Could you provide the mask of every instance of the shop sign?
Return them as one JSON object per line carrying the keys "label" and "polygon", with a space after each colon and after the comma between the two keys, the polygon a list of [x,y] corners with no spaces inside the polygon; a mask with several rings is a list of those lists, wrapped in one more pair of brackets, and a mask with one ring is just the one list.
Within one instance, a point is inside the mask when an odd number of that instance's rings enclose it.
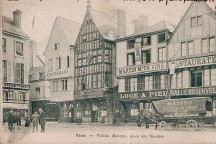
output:
{"label": "shop sign", "polygon": [[[180,68],[191,67],[200,66],[209,65],[216,64],[216,55],[212,56],[208,56],[195,58],[185,59],[175,61],[175,68]],[[169,66],[171,63],[172,62],[169,62]]]}
{"label": "shop sign", "polygon": [[47,79],[50,79],[62,77],[69,77],[70,76],[70,72],[67,68],[66,70],[60,70],[48,72],[46,76],[47,76]]}
{"label": "shop sign", "polygon": [[174,96],[190,95],[193,96],[200,96],[211,95],[216,94],[216,87],[204,87],[200,88],[196,88],[178,89],[164,90],[147,91],[137,92],[129,92],[119,93],[119,97],[121,100],[128,99],[134,100],[151,99],[161,99],[166,98],[170,95],[171,97]]}
{"label": "shop sign", "polygon": [[147,64],[139,65],[130,66],[121,68],[117,68],[117,76],[120,76],[134,74],[143,73],[147,73],[155,71],[159,71],[166,70],[166,62],[161,62],[157,63],[151,63]]}

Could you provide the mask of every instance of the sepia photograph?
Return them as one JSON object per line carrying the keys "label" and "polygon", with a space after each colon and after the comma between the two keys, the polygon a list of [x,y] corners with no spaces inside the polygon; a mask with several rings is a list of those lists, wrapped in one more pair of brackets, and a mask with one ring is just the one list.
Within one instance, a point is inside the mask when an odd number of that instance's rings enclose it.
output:
{"label": "sepia photograph", "polygon": [[1,36],[2,49],[0,55],[0,144],[216,144],[216,0],[0,0]]}

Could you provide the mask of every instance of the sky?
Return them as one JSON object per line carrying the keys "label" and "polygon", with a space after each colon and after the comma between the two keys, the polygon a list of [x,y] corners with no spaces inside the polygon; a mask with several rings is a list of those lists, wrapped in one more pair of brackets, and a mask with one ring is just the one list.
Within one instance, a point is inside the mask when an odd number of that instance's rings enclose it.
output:
{"label": "sky", "polygon": [[[87,0],[22,0],[14,1],[2,0],[2,15],[7,16],[13,18],[12,12],[17,9],[22,10],[22,15],[21,19],[22,28],[30,37],[30,39],[36,41],[38,49],[38,54],[43,57],[43,54],[47,44],[56,16],[60,16],[73,21],[81,24],[84,18],[86,10]],[[169,1],[167,6],[165,0],[160,2],[157,0],[147,0],[143,1],[137,0],[91,0],[91,5],[93,9],[112,15],[116,15],[116,10],[119,9],[126,11],[126,20],[128,25],[132,25],[132,21],[136,19],[139,15],[144,15],[148,17],[148,25],[150,26],[158,22],[165,20],[175,25],[179,24],[178,23],[190,4],[190,2],[176,1]],[[208,2],[208,4],[214,11],[216,6],[216,1],[214,2]]]}

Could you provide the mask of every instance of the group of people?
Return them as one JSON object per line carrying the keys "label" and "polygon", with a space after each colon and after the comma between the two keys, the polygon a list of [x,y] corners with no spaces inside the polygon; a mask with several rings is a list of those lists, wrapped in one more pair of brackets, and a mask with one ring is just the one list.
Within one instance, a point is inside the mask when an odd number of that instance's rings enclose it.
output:
{"label": "group of people", "polygon": [[[29,127],[32,121],[33,125],[33,128],[32,133],[34,133],[36,127],[36,132],[38,132],[38,124],[42,125],[41,126],[41,132],[44,133],[45,131],[45,126],[46,122],[45,117],[45,113],[40,107],[39,109],[39,113],[36,111],[32,114],[31,118],[29,114],[28,113],[26,117],[25,118],[25,127]],[[13,112],[13,110],[10,110],[8,113],[4,114],[4,118],[3,119],[4,123],[7,122],[8,122],[8,128],[10,131],[11,133],[14,128],[13,125],[15,123],[17,123],[17,126],[21,126],[21,117],[22,117],[20,112]]]}

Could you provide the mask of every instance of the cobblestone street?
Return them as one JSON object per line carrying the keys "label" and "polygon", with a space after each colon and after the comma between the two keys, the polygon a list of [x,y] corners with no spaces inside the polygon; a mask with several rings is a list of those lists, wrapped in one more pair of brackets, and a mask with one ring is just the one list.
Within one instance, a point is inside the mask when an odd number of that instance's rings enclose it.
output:
{"label": "cobblestone street", "polygon": [[127,144],[147,143],[151,144],[156,143],[171,143],[169,144],[178,143],[194,143],[198,144],[201,143],[205,143],[216,144],[216,139],[215,135],[216,129],[214,128],[210,128],[206,127],[201,131],[194,131],[193,133],[185,128],[181,128],[178,130],[155,130],[153,125],[149,129],[145,129],[145,127],[138,127],[134,124],[120,125],[116,126],[105,124],[101,124],[97,123],[77,125],[72,123],[60,123],[48,122],[46,125],[46,133],[32,133],[32,125],[27,128],[22,125],[19,129],[16,125],[14,132],[8,132],[6,123],[4,126],[4,133],[3,144],[14,144],[12,143],[21,144],[26,144],[30,143],[37,144],[58,144],[63,143],[78,144],[107,144],[112,143],[119,144],[123,144],[129,143]]}

